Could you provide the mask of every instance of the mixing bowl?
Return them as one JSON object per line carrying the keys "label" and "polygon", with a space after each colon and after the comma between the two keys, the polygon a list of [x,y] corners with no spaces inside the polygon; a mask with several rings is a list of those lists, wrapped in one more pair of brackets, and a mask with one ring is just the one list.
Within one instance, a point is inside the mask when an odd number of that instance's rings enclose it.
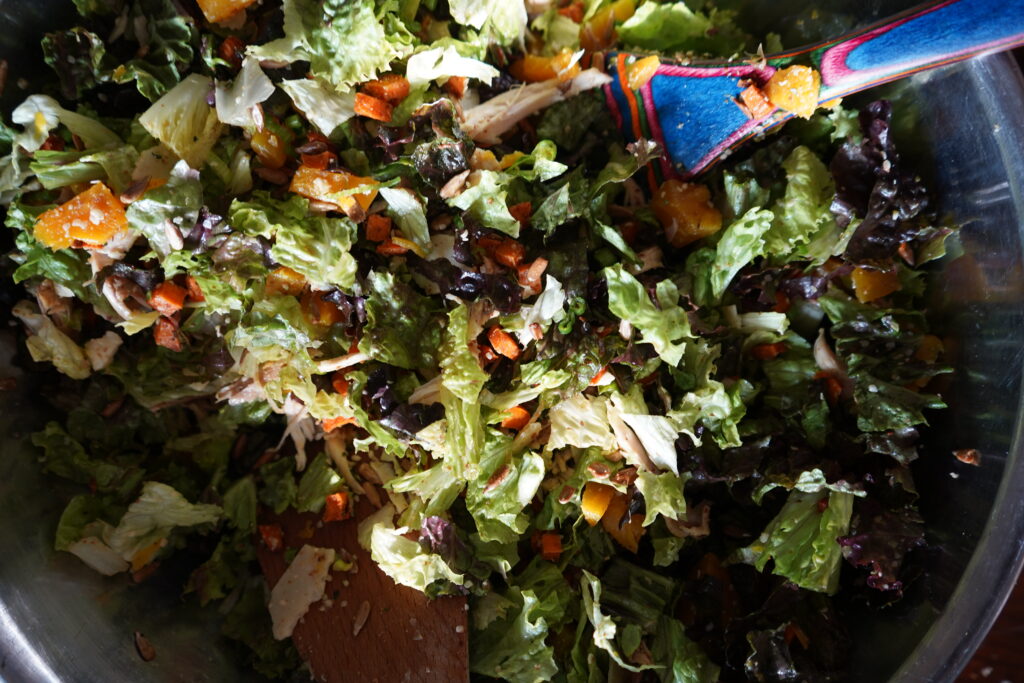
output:
{"label": "mixing bowl", "polygon": [[[958,369],[945,396],[951,408],[936,416],[923,457],[914,465],[931,551],[928,571],[899,606],[880,613],[844,604],[857,645],[853,678],[866,681],[949,681],[955,678],[998,614],[1024,559],[1024,455],[1021,444],[1024,313],[1024,80],[1010,55],[992,55],[914,77],[882,93],[895,99],[901,118],[903,150],[928,177],[943,210],[963,225],[958,247],[934,271],[932,308]],[[16,377],[17,389],[0,393],[0,674],[5,681],[145,682],[246,680],[227,655],[211,621],[198,618],[199,607],[156,578],[141,585],[96,576],[71,555],[50,549],[64,490],[40,474],[28,434],[47,419],[31,377],[13,364],[14,334],[0,331],[0,377]],[[73,22],[71,3],[46,0],[0,0],[0,57],[10,61],[10,76],[1,102],[6,111],[29,92],[46,71],[37,42],[43,30]],[[821,3],[809,11],[803,3],[765,3],[747,15],[759,33],[773,27],[785,36],[795,29],[831,31],[824,9],[837,6],[864,21],[909,3]],[[143,632],[156,648],[157,659],[145,663],[134,650],[133,633]],[[983,455],[979,468],[958,462],[950,453],[957,448],[977,448]]]}

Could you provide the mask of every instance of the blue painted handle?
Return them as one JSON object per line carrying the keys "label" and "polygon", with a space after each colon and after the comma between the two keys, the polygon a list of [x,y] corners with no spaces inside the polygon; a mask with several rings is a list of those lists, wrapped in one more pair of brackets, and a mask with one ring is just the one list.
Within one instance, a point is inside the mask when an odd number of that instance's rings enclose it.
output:
{"label": "blue painted handle", "polygon": [[818,62],[822,77],[822,100],[828,100],[899,78],[918,71],[964,59],[984,52],[1002,50],[1024,43],[1024,0],[942,0],[910,11],[850,36],[818,46],[814,51],[814,61]]}

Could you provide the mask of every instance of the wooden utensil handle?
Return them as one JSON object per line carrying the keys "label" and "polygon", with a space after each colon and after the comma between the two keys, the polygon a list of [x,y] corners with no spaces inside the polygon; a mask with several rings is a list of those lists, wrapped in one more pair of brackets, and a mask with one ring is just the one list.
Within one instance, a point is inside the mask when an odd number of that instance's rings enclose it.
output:
{"label": "wooden utensil handle", "polygon": [[[821,100],[825,101],[896,79],[921,70],[962,60],[984,52],[1008,49],[1024,43],[1024,0],[942,0],[919,7],[858,32],[813,48],[813,60],[818,64],[822,78]],[[782,55],[773,55],[772,62]]]}

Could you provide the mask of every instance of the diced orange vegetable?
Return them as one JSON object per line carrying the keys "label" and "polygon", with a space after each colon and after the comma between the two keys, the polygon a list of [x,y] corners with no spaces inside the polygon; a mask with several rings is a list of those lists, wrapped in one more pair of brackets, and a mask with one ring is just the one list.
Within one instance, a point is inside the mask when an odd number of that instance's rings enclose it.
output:
{"label": "diced orange vegetable", "polygon": [[499,263],[510,268],[517,268],[522,262],[525,255],[525,247],[520,243],[511,239],[505,239],[493,252],[494,259]]}
{"label": "diced orange vegetable", "polygon": [[635,14],[636,8],[634,0],[617,0],[611,3],[610,7],[616,22],[625,22]]}
{"label": "diced orange vegetable", "polygon": [[467,85],[468,79],[462,76],[452,76],[445,82],[444,89],[453,97],[457,99],[461,99],[464,97]]}
{"label": "diced orange vegetable", "polygon": [[637,90],[643,87],[653,78],[661,64],[660,58],[652,55],[638,60],[629,65],[627,69],[627,84],[629,89],[633,90]]}
{"label": "diced orange vegetable", "polygon": [[280,266],[274,270],[268,275],[265,287],[265,293],[268,295],[284,295],[297,296],[301,294],[306,284],[305,278],[300,274],[293,270],[284,266]]}
{"label": "diced orange vegetable", "polygon": [[404,245],[397,243],[393,240],[389,239],[376,247],[376,253],[387,256],[396,256],[408,253],[409,249]]}
{"label": "diced orange vegetable", "polygon": [[600,10],[588,21],[581,26],[580,35],[580,47],[589,52],[605,50],[613,46],[616,41],[615,23],[625,21],[635,13],[635,3],[631,0],[619,0]]}
{"label": "diced orange vegetable", "polygon": [[627,513],[629,508],[629,498],[624,494],[616,492],[601,520],[603,528],[622,546],[633,553],[637,552],[640,539],[646,531],[643,525],[645,516],[641,514],[633,514],[625,525],[620,527],[620,522]]}
{"label": "diced orange vegetable", "polygon": [[499,235],[491,234],[487,234],[478,238],[477,242],[477,246],[492,255],[495,250],[502,245],[505,238]]}
{"label": "diced orange vegetable", "polygon": [[851,278],[856,298],[862,303],[867,303],[888,295],[900,289],[899,277],[896,269],[884,270],[877,270],[858,267],[853,270]]}
{"label": "diced orange vegetable", "polygon": [[506,416],[501,423],[501,428],[519,431],[529,422],[531,415],[529,411],[520,406],[515,406],[506,411]]}
{"label": "diced orange vegetable", "polygon": [[392,227],[392,222],[391,218],[382,214],[373,214],[367,217],[366,226],[366,237],[369,241],[378,242],[382,242],[388,239],[390,235]]}
{"label": "diced orange vegetable", "polygon": [[407,97],[410,91],[410,83],[406,77],[396,74],[387,74],[378,79],[364,83],[360,90],[370,96],[395,104]]}
{"label": "diced orange vegetable", "polygon": [[162,316],[156,320],[153,330],[154,340],[157,345],[168,349],[179,353],[182,349],[182,342],[178,331],[178,327],[172,319]]}
{"label": "diced orange vegetable", "polygon": [[268,128],[264,128],[253,133],[250,139],[250,146],[263,166],[273,169],[278,169],[284,166],[287,161],[287,150],[279,136]]}
{"label": "diced orange vegetable", "polygon": [[330,432],[344,425],[357,424],[356,417],[348,417],[338,416],[340,417],[330,418],[322,420],[322,427],[325,432]]}
{"label": "diced orange vegetable", "polygon": [[343,521],[350,517],[347,492],[343,491],[327,495],[325,499],[325,507],[322,519],[323,522]]}
{"label": "diced orange vegetable", "polygon": [[761,89],[755,85],[750,85],[740,93],[740,100],[749,116],[754,119],[760,119],[768,117],[772,114],[775,108]]}
{"label": "diced orange vegetable", "polygon": [[377,194],[376,188],[364,193],[345,195],[341,193],[363,185],[376,185],[372,178],[360,177],[341,169],[332,171],[300,166],[293,177],[289,188],[291,192],[316,200],[336,205],[344,211],[357,204],[365,211],[371,205]]}
{"label": "diced orange vegetable", "polygon": [[227,36],[221,43],[218,49],[218,56],[222,59],[230,64],[236,69],[241,67],[246,47],[245,42],[237,36]]}
{"label": "diced orange vegetable", "polygon": [[583,2],[577,1],[565,7],[558,9],[559,14],[568,18],[578,24],[582,22],[585,15],[586,8]]}
{"label": "diced orange vegetable", "polygon": [[776,343],[755,345],[751,349],[751,355],[758,360],[770,360],[775,358],[785,352],[787,346],[782,341]]}
{"label": "diced orange vegetable", "polygon": [[605,514],[613,498],[617,492],[613,487],[597,482],[591,481],[586,483],[583,492],[581,506],[583,516],[590,526],[596,525]]}
{"label": "diced orange vegetable", "polygon": [[834,376],[823,371],[819,371],[814,375],[814,379],[823,381],[823,388],[827,399],[830,404],[835,405],[841,397],[843,390],[842,382]]}
{"label": "diced orange vegetable", "polygon": [[811,118],[817,107],[821,83],[820,74],[814,69],[808,66],[794,65],[775,72],[768,82],[765,87],[765,93],[771,104],[784,110],[804,118]]}
{"label": "diced orange vegetable", "polygon": [[131,558],[131,571],[135,573],[150,563],[154,558],[159,550],[166,545],[166,539],[158,539],[158,540],[138,550]]}
{"label": "diced orange vegetable", "polygon": [[560,534],[553,532],[544,532],[540,538],[540,553],[543,559],[553,562],[557,562],[562,552],[562,540]]}
{"label": "diced orange vegetable", "polygon": [[325,151],[318,154],[301,154],[300,158],[302,165],[308,167],[320,170],[328,169],[333,163],[337,161],[337,155],[329,151]]}
{"label": "diced orange vegetable", "polygon": [[355,98],[354,111],[356,115],[365,117],[382,122],[388,122],[392,119],[393,108],[391,104],[384,100],[364,93],[356,93]]}
{"label": "diced orange vegetable", "polygon": [[177,285],[170,281],[166,281],[154,288],[153,292],[149,298],[148,303],[156,310],[165,316],[170,316],[183,308],[187,294],[187,290]]}
{"label": "diced orange vegetable", "polygon": [[555,72],[560,82],[565,82],[575,77],[580,74],[582,69],[572,50],[568,48],[565,48],[551,59],[551,65]]}
{"label": "diced orange vegetable", "polygon": [[502,170],[506,170],[516,163],[517,161],[526,155],[520,151],[513,151],[503,156],[499,163],[499,168]]}
{"label": "diced orange vegetable", "polygon": [[283,530],[279,524],[269,524],[267,525],[258,525],[259,534],[263,543],[270,551],[275,552],[283,549]]}
{"label": "diced orange vegetable", "polygon": [[509,68],[509,73],[518,80],[526,82],[539,82],[554,79],[558,75],[553,65],[550,57],[528,54],[512,63]]}
{"label": "diced orange vegetable", "polygon": [[791,305],[790,298],[785,293],[780,290],[777,290],[775,296],[776,303],[772,310],[778,313],[785,313],[790,309]]}
{"label": "diced orange vegetable", "polygon": [[34,235],[40,242],[54,250],[68,248],[79,244],[85,247],[101,247],[115,234],[126,228],[128,223],[123,206],[104,183],[96,183],[63,204],[47,211],[40,215],[34,227]]}
{"label": "diced orange vegetable", "polygon": [[349,383],[345,376],[344,371],[338,370],[332,376],[332,386],[337,394],[344,397],[348,395],[349,391]]}
{"label": "diced orange vegetable", "polygon": [[256,0],[197,0],[199,6],[207,20],[213,23],[218,23],[230,18],[250,5]]}
{"label": "diced orange vegetable", "polygon": [[525,201],[508,207],[509,213],[521,224],[525,225],[529,221],[532,214],[532,203],[529,201]]}
{"label": "diced orange vegetable", "polygon": [[328,327],[342,321],[341,310],[333,303],[324,299],[322,293],[311,290],[306,290],[302,298],[302,307],[308,321],[314,325]]}
{"label": "diced orange vegetable", "polygon": [[488,339],[492,347],[497,353],[510,359],[515,360],[520,355],[520,349],[514,338],[509,334],[498,326],[493,326],[488,331]]}
{"label": "diced orange vegetable", "polygon": [[716,232],[722,228],[722,215],[710,202],[710,192],[706,186],[673,179],[668,179],[659,187],[650,205],[653,212],[664,229],[669,242],[676,247],[682,247]]}
{"label": "diced orange vegetable", "polygon": [[186,283],[188,295],[188,298],[196,302],[205,302],[205,297],[197,280],[191,275],[186,275]]}
{"label": "diced orange vegetable", "polygon": [[944,351],[944,345],[941,339],[934,335],[924,335],[919,342],[918,346],[914,354],[914,359],[929,363],[935,363]]}

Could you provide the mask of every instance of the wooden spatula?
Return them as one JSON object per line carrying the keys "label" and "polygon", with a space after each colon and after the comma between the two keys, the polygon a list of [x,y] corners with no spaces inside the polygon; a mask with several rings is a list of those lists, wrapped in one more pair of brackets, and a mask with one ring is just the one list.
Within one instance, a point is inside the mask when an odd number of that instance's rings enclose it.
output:
{"label": "wooden spatula", "polygon": [[[464,597],[446,597],[430,600],[419,591],[396,584],[380,570],[357,540],[358,521],[375,511],[364,497],[357,506],[355,519],[318,525],[318,515],[289,512],[266,521],[280,524],[284,533],[284,547],[297,549],[307,544],[347,552],[356,559],[357,572],[332,572],[323,601],[313,604],[294,630],[293,637],[298,652],[309,665],[316,680],[325,683],[407,683],[463,682],[468,680],[467,604]],[[273,587],[287,568],[283,551],[273,552],[261,544],[256,553],[269,586]]]}
{"label": "wooden spatula", "polygon": [[815,66],[822,76],[818,102],[822,103],[924,70],[958,61],[985,52],[1009,49],[1024,43],[1024,0],[935,0],[843,37],[757,60],[740,62],[676,63],[665,59],[652,79],[635,91],[627,85],[628,54],[609,54],[606,65],[613,81],[605,86],[607,103],[626,137],[654,139],[666,149],[668,158],[650,167],[653,182],[673,177],[687,178],[699,174],[745,141],[789,118],[788,114],[773,109],[754,118],[740,108],[741,94],[749,85],[764,86],[776,70],[797,61]]}

